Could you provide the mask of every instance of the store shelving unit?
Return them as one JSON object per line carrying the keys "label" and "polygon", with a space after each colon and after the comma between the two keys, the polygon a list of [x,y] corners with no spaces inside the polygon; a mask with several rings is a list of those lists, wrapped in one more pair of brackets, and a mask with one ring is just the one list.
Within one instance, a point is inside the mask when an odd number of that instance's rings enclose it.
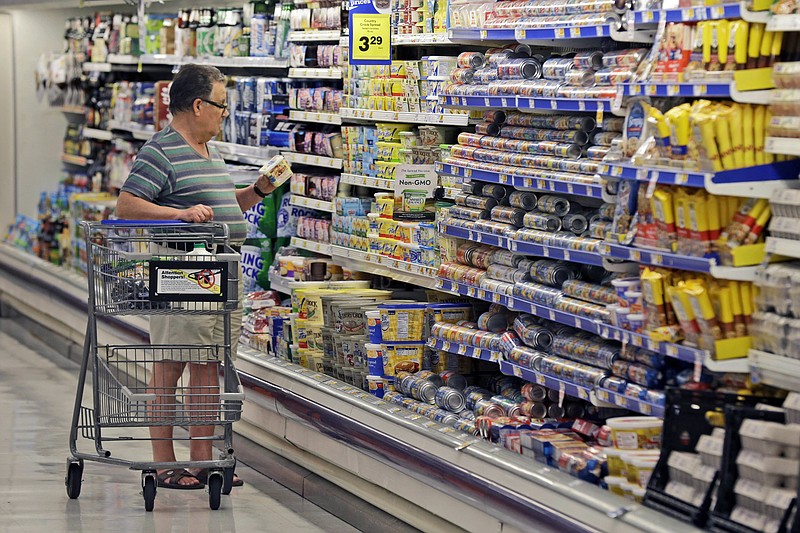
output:
{"label": "store shelving unit", "polygon": [[[568,194],[599,199],[603,199],[603,188],[600,183],[592,184],[574,183],[542,177],[538,178],[491,171],[479,169],[487,165],[478,162],[472,162],[475,168],[466,164],[436,163],[436,171],[441,174],[452,175],[467,179],[473,179],[478,181],[508,185],[512,185],[519,188],[556,193]],[[547,175],[547,172],[542,172],[542,175]]]}
{"label": "store shelving unit", "polygon": [[331,256],[331,245],[328,243],[322,243],[296,237],[291,237],[291,246],[297,248],[327,256]]}
{"label": "store shelving unit", "polygon": [[320,68],[293,67],[289,69],[289,78],[302,79],[325,79],[336,80],[341,79],[343,75],[341,68],[336,67]]}
{"label": "store shelving unit", "polygon": [[796,14],[790,14],[786,15],[774,15],[769,17],[767,21],[767,31],[777,32],[778,31],[800,31],[800,15]]}
{"label": "store shelving unit", "polygon": [[749,364],[754,383],[762,383],[773,386],[792,391],[800,391],[800,359],[794,359],[763,351],[752,349],[749,354]]}
{"label": "store shelving unit", "polygon": [[427,343],[427,346],[435,350],[439,350],[481,360],[499,363],[503,359],[502,354],[498,352],[458,343],[435,338],[430,338]]}
{"label": "store shelving unit", "polygon": [[334,211],[334,207],[333,202],[316,199],[298,195],[292,194],[290,201],[292,205],[313,209],[318,211],[322,211],[330,213]]}
{"label": "store shelving unit", "polygon": [[769,236],[766,241],[766,252],[783,256],[800,259],[800,241],[790,239],[774,237]]}
{"label": "store shelving unit", "polygon": [[675,169],[638,166],[628,163],[602,163],[599,167],[598,175],[608,178],[636,180],[649,183],[654,181],[659,184],[704,188],[708,192],[718,195],[760,198],[769,198],[775,190],[792,187],[800,185],[798,178],[800,171],[800,160],[789,161],[714,173],[706,172],[686,171]]}
{"label": "store shelving unit", "polygon": [[671,97],[722,98],[729,98],[740,103],[761,104],[765,105],[770,103],[773,91],[769,89],[742,91],[738,90],[735,82],[704,82],[700,81],[695,83],[657,83],[653,82],[630,84],[632,83],[618,85],[618,91],[623,97],[634,96]]}
{"label": "store shelving unit", "polygon": [[440,103],[448,107],[460,109],[501,109],[516,108],[522,110],[560,111],[579,112],[614,112],[612,108],[613,100],[609,99],[554,98],[540,97],[504,96],[479,95],[467,96],[443,94],[439,95]]}
{"label": "store shelving unit", "polygon": [[800,156],[800,138],[766,137],[764,150],[769,153],[776,154],[783,154],[796,156]]}
{"label": "store shelving unit", "polygon": [[335,169],[342,169],[342,159],[316,155],[312,154],[306,154],[294,152],[289,152],[283,151],[282,154],[289,163],[298,164]]}
{"label": "store shelving unit", "polygon": [[274,147],[262,147],[248,146],[218,141],[210,141],[210,144],[215,147],[226,160],[231,160],[250,165],[261,166],[268,160],[279,153],[279,149]]}
{"label": "store shelving unit", "polygon": [[76,166],[82,167],[86,167],[92,163],[92,161],[85,157],[71,154],[61,153],[61,161],[64,163]]}
{"label": "store shelving unit", "polygon": [[406,112],[382,111],[350,108],[341,108],[340,113],[343,120],[360,120],[374,122],[392,122],[418,124],[424,125],[429,124],[461,126],[466,126],[469,118],[467,114],[450,114],[428,113]]}
{"label": "store shelving unit", "polygon": [[84,127],[81,131],[81,135],[86,138],[103,141],[110,141],[115,137],[111,131],[107,130],[92,128],[88,128]]}
{"label": "store shelving unit", "polygon": [[407,262],[368,252],[361,251],[332,244],[330,254],[334,260],[341,260],[343,265],[363,271],[392,278],[403,282],[426,288],[435,288],[437,284],[435,268]]}
{"label": "store shelving unit", "polygon": [[694,257],[621,245],[608,242],[604,242],[599,245],[598,253],[606,257],[627,261],[632,261],[643,265],[660,266],[682,270],[707,273],[717,279],[741,281],[751,281],[755,278],[756,266],[738,267],[725,266],[719,265],[715,258]]}
{"label": "store shelving unit", "polygon": [[341,125],[341,117],[337,113],[290,110],[289,118],[291,121],[312,122],[317,123],[337,125]]}
{"label": "store shelving unit", "polygon": [[628,17],[636,24],[654,24],[663,20],[667,22],[694,22],[706,20],[731,19],[741,18],[749,22],[755,22],[766,23],[769,19],[769,11],[752,11],[747,8],[745,2],[733,2],[717,5],[641,11],[632,11]]}
{"label": "store shelving unit", "polygon": [[443,229],[445,235],[475,242],[503,248],[526,255],[531,255],[555,259],[559,259],[579,263],[599,266],[603,266],[603,255],[599,252],[590,252],[570,249],[565,247],[550,246],[519,240],[512,239],[502,236],[448,225],[444,225]]}
{"label": "store shelving unit", "polygon": [[394,181],[386,179],[369,177],[355,174],[346,173],[342,173],[340,177],[340,183],[373,188],[375,189],[388,190],[394,190]]}
{"label": "store shelving unit", "polygon": [[152,126],[146,127],[134,122],[127,122],[109,121],[107,129],[112,130],[124,131],[130,133],[134,139],[146,141],[150,139],[155,132]]}
{"label": "store shelving unit", "polygon": [[503,295],[465,284],[439,278],[437,284],[437,288],[444,291],[467,296],[492,303],[498,303],[514,311],[523,312],[598,335],[602,338],[621,342],[644,348],[662,355],[693,363],[708,363],[721,371],[733,371],[742,368],[743,358],[720,361],[715,361],[706,350],[670,343],[653,341],[648,335],[625,330],[597,320],[561,311],[512,296]]}

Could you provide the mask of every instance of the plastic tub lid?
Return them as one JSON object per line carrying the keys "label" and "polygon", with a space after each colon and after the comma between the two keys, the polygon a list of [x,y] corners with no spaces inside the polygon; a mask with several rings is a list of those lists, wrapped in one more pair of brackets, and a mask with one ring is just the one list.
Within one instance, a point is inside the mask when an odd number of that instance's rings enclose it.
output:
{"label": "plastic tub lid", "polygon": [[611,418],[606,421],[606,424],[613,429],[636,429],[659,428],[662,426],[663,422],[660,418],[647,416],[635,416],[631,417],[621,417]]}
{"label": "plastic tub lid", "polygon": [[[425,309],[426,305],[425,303],[383,303],[379,305],[379,309],[399,309],[420,310]],[[403,242],[398,244],[404,244]]]}

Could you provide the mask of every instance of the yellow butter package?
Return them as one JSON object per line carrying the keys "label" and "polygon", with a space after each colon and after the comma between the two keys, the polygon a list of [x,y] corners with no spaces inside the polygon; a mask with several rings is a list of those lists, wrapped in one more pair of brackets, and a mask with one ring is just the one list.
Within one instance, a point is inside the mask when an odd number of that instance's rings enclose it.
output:
{"label": "yellow butter package", "polygon": [[700,331],[694,315],[688,295],[685,290],[685,286],[682,284],[677,286],[671,286],[667,288],[667,293],[682,330],[683,336],[687,342],[697,345],[699,342],[699,335]]}
{"label": "yellow butter package", "polygon": [[722,333],[707,287],[701,283],[687,283],[685,291],[699,327],[701,333],[701,337],[708,337],[705,342],[701,341],[701,346],[707,349],[713,346],[713,342],[709,341],[722,339]]}
{"label": "yellow butter package", "polygon": [[765,31],[766,24],[762,23],[751,23],[749,28],[748,43],[748,56],[746,68],[749,69],[757,68],[761,49],[761,44]]}
{"label": "yellow butter package", "polygon": [[744,167],[744,148],[743,119],[742,110],[738,103],[731,104],[728,116],[731,142],[733,152],[734,168],[740,168]]}
{"label": "yellow butter package", "polygon": [[673,158],[680,159],[685,158],[688,152],[688,146],[690,134],[690,121],[689,117],[691,108],[690,104],[682,104],[667,111],[664,115],[668,122],[670,129],[670,137],[671,153]]}
{"label": "yellow butter package", "polygon": [[662,249],[671,251],[675,251],[677,236],[676,236],[675,213],[672,190],[667,187],[658,187],[650,199],[651,208],[656,225],[656,230],[657,246]]}
{"label": "yellow butter package", "polygon": [[728,59],[726,63],[726,70],[740,70],[745,68],[747,61],[749,25],[747,21],[741,20],[730,21],[729,27],[728,50]]}
{"label": "yellow butter package", "polygon": [[714,124],[715,120],[715,116],[704,112],[696,112],[692,110],[691,119],[693,125],[694,135],[699,140],[700,158],[708,162],[709,168],[715,172],[723,170],[723,168],[716,142],[716,137]]}

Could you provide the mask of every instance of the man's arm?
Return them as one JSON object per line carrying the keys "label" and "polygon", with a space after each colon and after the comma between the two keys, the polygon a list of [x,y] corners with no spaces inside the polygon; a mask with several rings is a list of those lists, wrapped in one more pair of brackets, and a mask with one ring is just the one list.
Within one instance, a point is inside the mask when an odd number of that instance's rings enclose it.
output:
{"label": "man's arm", "polygon": [[255,192],[254,187],[255,185],[263,194],[270,194],[276,189],[265,175],[260,175],[254,184],[245,188],[237,189],[236,194],[237,200],[242,211],[246,211],[261,201],[262,197]]}
{"label": "man's arm", "polygon": [[213,211],[210,207],[200,204],[184,209],[180,209],[157,205],[123,190],[119,196],[116,206],[116,213],[119,218],[133,220],[174,220],[195,223],[213,220]]}

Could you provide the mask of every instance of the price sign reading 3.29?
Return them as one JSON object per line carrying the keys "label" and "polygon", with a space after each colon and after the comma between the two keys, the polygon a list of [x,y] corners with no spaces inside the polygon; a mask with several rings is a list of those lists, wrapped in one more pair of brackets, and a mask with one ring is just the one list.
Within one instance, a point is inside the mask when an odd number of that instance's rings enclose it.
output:
{"label": "price sign reading 3.29", "polygon": [[373,64],[385,63],[391,62],[391,35],[390,14],[352,14],[352,23],[351,27],[352,37],[352,47],[350,51],[350,58],[356,62],[367,62]]}

